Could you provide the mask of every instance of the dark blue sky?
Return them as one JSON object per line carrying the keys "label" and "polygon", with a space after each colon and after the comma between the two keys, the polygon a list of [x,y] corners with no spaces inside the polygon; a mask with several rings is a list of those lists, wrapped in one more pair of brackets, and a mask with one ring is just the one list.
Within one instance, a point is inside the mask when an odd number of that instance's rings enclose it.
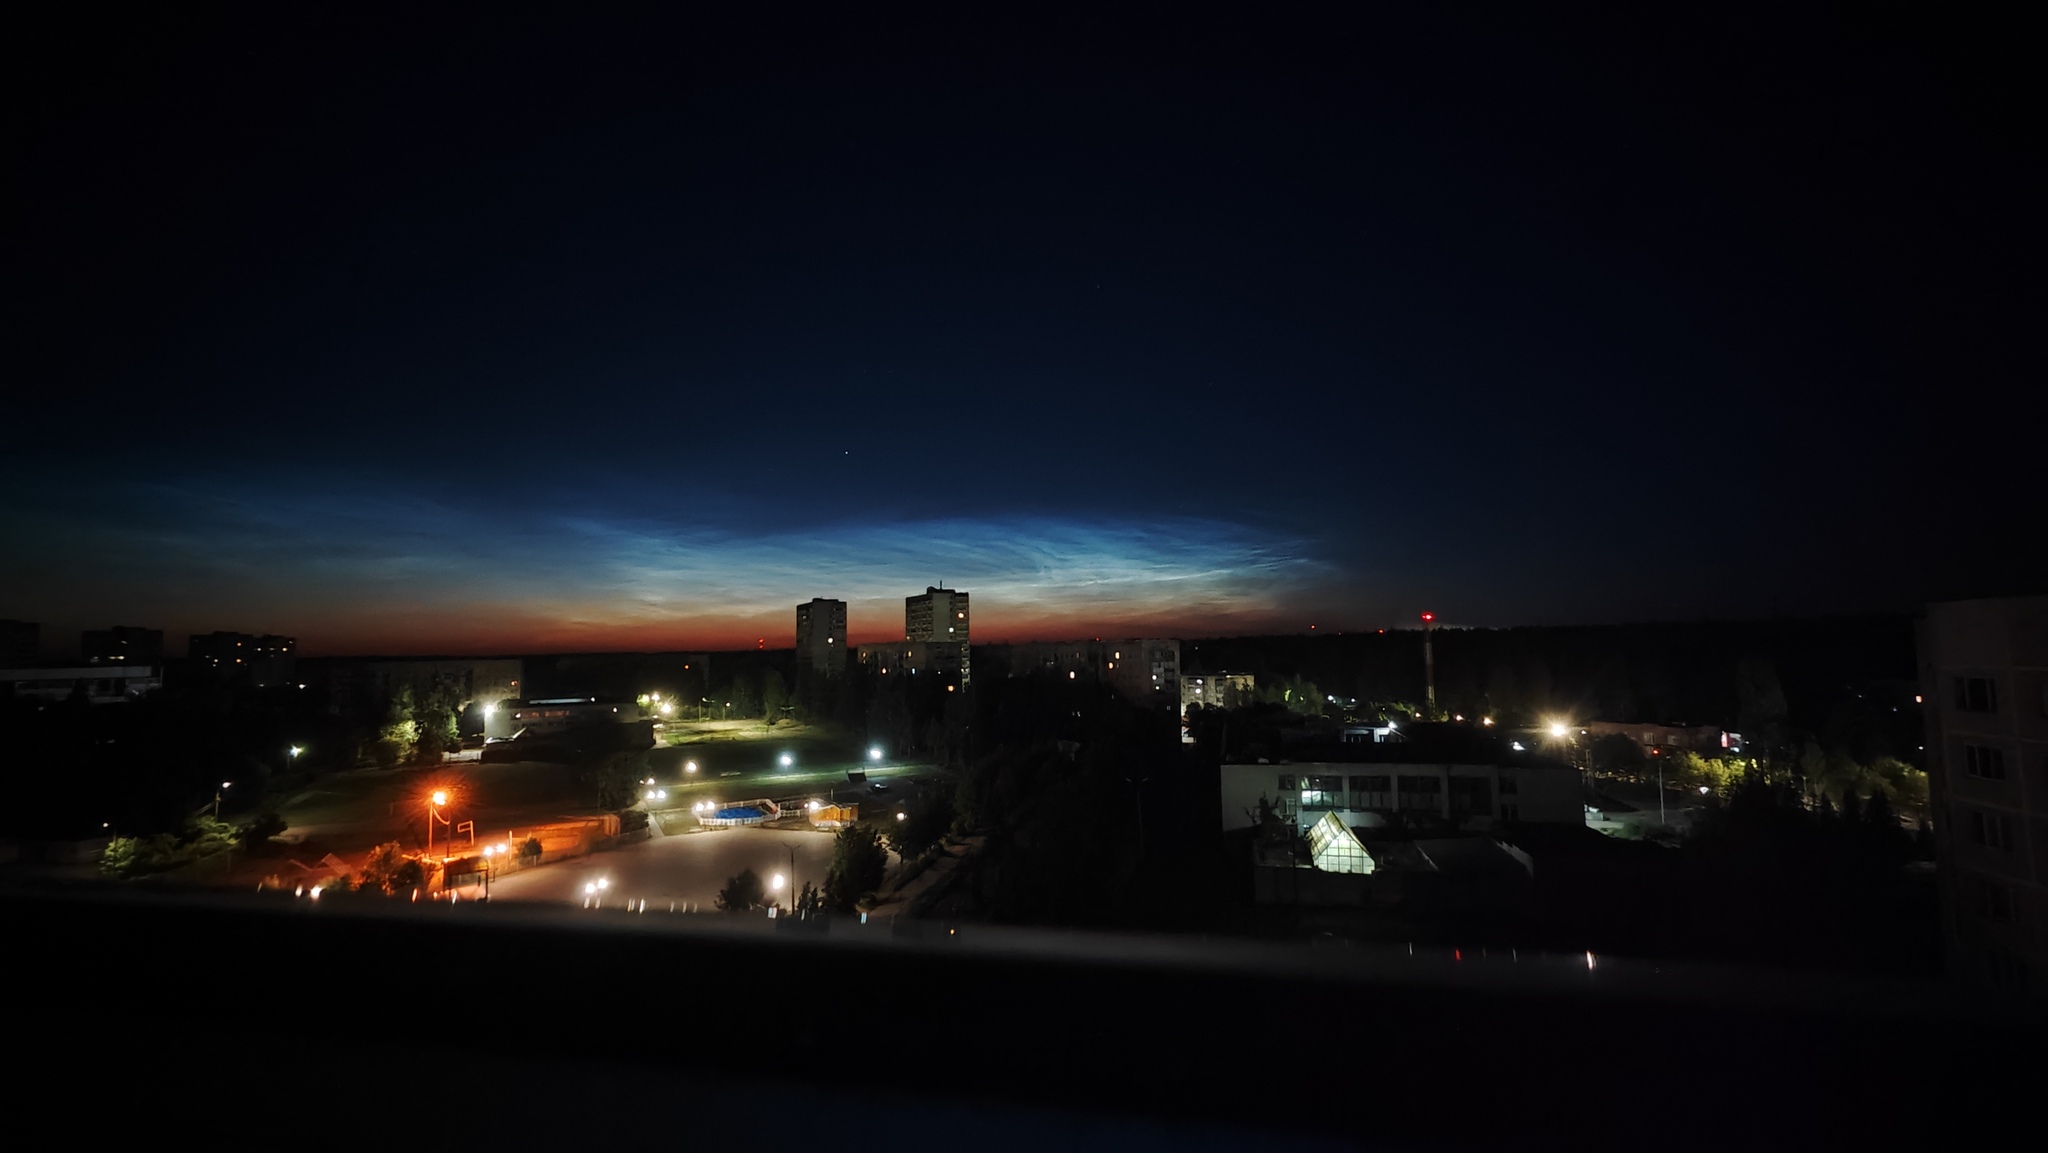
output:
{"label": "dark blue sky", "polygon": [[857,639],[897,629],[901,597],[941,579],[980,594],[978,636],[1380,627],[1431,606],[1451,623],[1510,624],[1901,608],[1927,597],[2003,591],[2048,577],[2024,531],[2045,510],[2027,397],[2039,389],[2040,124],[2010,30],[1859,13],[1803,23],[1719,15],[1620,25],[1472,15],[1427,26],[1148,7],[1132,19],[781,14],[744,28],[680,18],[519,18],[489,6],[394,23],[316,6],[230,15],[69,16],[23,41],[6,258],[16,272],[0,613],[67,629],[110,622],[296,632],[312,651],[787,643],[791,603],[817,594],[851,599]]}

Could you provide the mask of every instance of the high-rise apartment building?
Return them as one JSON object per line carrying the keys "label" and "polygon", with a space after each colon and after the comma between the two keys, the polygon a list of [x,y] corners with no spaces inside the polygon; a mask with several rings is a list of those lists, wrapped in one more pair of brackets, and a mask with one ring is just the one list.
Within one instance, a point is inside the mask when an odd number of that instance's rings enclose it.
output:
{"label": "high-rise apartment building", "polygon": [[847,607],[844,601],[820,598],[815,598],[810,602],[796,606],[796,647],[799,674],[812,673],[833,676],[844,672],[847,661]]}
{"label": "high-rise apartment building", "polygon": [[81,633],[81,654],[85,665],[157,666],[163,662],[163,634],[161,630],[126,626],[116,626],[105,630],[86,630]]}
{"label": "high-rise apartment building", "polygon": [[960,683],[964,689],[970,678],[970,624],[969,593],[928,586],[926,593],[905,598],[905,641],[956,647]]}
{"label": "high-rise apartment building", "polygon": [[1943,603],[1929,606],[1919,634],[1920,678],[1928,732],[1926,752],[1950,972],[1974,983],[2015,989],[2039,997],[2048,991],[2048,596]]}

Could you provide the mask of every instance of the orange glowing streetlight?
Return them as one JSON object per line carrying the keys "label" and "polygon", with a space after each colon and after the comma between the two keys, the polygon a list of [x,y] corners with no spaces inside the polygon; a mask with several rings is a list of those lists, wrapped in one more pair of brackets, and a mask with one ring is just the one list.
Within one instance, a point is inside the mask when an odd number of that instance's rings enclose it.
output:
{"label": "orange glowing streetlight", "polygon": [[440,816],[438,809],[448,803],[449,795],[446,790],[436,789],[428,796],[426,849],[429,856],[431,855],[434,822],[439,819],[443,825],[450,824],[447,818]]}

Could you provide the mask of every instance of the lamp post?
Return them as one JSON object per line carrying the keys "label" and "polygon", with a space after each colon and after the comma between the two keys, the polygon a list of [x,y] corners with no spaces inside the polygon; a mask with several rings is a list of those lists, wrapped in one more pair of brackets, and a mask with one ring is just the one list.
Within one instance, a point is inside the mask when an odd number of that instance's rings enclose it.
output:
{"label": "lamp post", "polygon": [[431,853],[434,821],[440,819],[445,825],[446,819],[439,816],[438,807],[447,803],[448,795],[445,790],[434,790],[427,799],[427,824],[426,851],[430,857]]}
{"label": "lamp post", "polygon": [[790,910],[793,916],[798,912],[797,903],[798,889],[797,870],[793,845],[785,845],[785,849],[789,858]]}
{"label": "lamp post", "polygon": [[217,789],[213,804],[213,820],[219,821],[220,807],[224,791],[231,787],[232,781],[223,781]]}

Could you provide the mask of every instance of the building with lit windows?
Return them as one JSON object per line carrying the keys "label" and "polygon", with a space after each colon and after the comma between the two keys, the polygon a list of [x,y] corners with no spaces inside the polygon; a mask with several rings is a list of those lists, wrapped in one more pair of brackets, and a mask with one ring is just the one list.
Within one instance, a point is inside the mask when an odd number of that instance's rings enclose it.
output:
{"label": "building with lit windows", "polygon": [[80,646],[83,663],[90,665],[160,666],[163,660],[163,630],[123,626],[116,626],[105,630],[87,630],[82,632]]}
{"label": "building with lit windows", "polygon": [[963,689],[971,677],[970,636],[971,619],[968,593],[928,586],[926,593],[905,598],[905,641],[956,648],[951,658],[955,663]]}
{"label": "building with lit windows", "polygon": [[1183,675],[1180,680],[1180,704],[1183,714],[1192,705],[1230,709],[1254,704],[1255,679],[1251,673],[1224,673]]}
{"label": "building with lit windows", "polygon": [[800,674],[841,675],[845,670],[847,657],[847,607],[845,601],[815,598],[808,603],[796,606],[796,657]]}
{"label": "building with lit windows", "polygon": [[1264,806],[1304,833],[1328,812],[1349,826],[1365,831],[1406,824],[1460,830],[1522,824],[1585,825],[1585,801],[1579,769],[1567,763],[1513,746],[1491,734],[1449,731],[1413,732],[1407,740],[1334,745],[1315,761],[1221,765],[1220,816],[1224,832],[1254,826]]}
{"label": "building with lit windows", "polygon": [[1044,673],[1107,683],[1134,704],[1180,708],[1183,690],[1180,672],[1181,642],[1173,639],[1128,639],[986,645],[981,650],[985,667],[1013,677]]}
{"label": "building with lit windows", "polygon": [[244,681],[259,687],[294,683],[296,638],[273,635],[260,635],[229,632],[215,632],[208,634],[195,634],[188,639],[188,658],[193,664],[230,679]]}
{"label": "building with lit windows", "polygon": [[904,641],[857,646],[856,660],[863,671],[880,675],[938,675],[958,683],[964,682],[966,670],[958,646],[954,644]]}
{"label": "building with lit windows", "polygon": [[1919,628],[1918,649],[1927,738],[1925,744],[1949,972],[1967,981],[2042,997],[2048,994],[2048,596],[1943,603],[1929,606]]}

